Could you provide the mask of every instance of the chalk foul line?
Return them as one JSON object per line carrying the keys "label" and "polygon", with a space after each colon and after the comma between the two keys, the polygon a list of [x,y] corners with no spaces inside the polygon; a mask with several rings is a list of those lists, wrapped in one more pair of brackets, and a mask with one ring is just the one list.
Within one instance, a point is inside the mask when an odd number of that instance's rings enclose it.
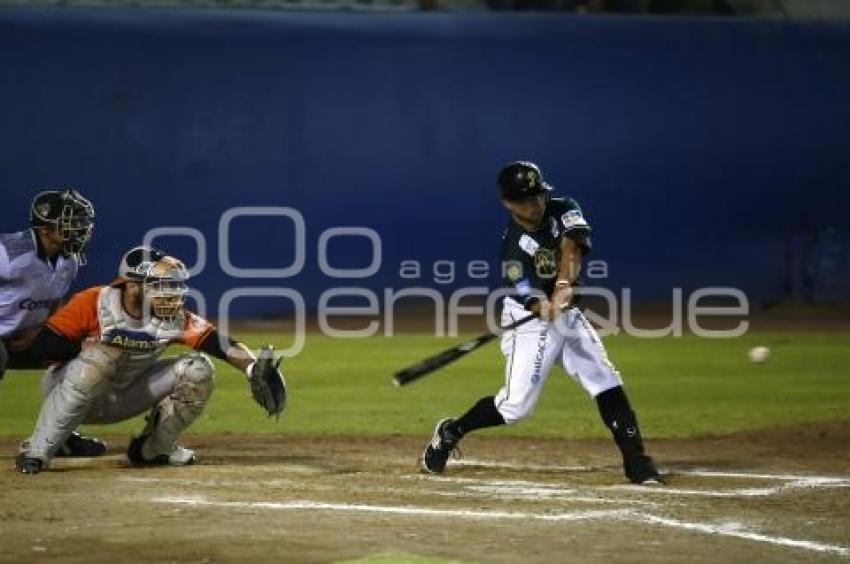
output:
{"label": "chalk foul line", "polygon": [[728,526],[679,520],[637,511],[632,509],[597,510],[551,513],[538,513],[484,510],[442,509],[423,507],[320,502],[307,500],[283,502],[237,501],[213,501],[200,496],[164,496],[150,499],[156,503],[179,504],[200,507],[208,507],[232,509],[301,510],[388,514],[425,517],[432,516],[478,519],[527,520],[558,522],[605,519],[617,519],[729,537],[770,544],[844,556],[850,555],[850,549],[839,545],[768,535],[746,530],[739,524]]}

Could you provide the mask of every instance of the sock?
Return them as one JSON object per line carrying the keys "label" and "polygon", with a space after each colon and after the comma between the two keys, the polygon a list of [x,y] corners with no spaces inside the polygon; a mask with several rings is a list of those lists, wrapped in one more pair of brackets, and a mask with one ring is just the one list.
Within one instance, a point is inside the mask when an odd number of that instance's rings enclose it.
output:
{"label": "sock", "polygon": [[624,459],[631,459],[644,455],[644,447],[636,416],[630,405],[629,401],[622,386],[618,386],[600,393],[596,398],[597,405],[602,419],[613,435],[614,439],[622,454]]}
{"label": "sock", "polygon": [[505,420],[496,408],[493,395],[482,398],[475,404],[463,415],[445,428],[459,439],[468,433],[477,429],[497,426],[505,424]]}

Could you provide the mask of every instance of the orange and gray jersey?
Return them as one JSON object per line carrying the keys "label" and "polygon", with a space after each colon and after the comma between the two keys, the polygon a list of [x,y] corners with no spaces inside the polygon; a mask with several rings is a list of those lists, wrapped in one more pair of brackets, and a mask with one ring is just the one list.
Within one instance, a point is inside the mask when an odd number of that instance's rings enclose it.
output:
{"label": "orange and gray jersey", "polygon": [[121,380],[128,383],[149,368],[171,343],[176,343],[197,349],[214,330],[214,324],[188,311],[171,321],[167,321],[153,317],[147,320],[136,319],[127,314],[122,305],[122,287],[104,286],[88,289],[73,296],[71,300],[48,319],[47,326],[66,339],[79,342],[83,341],[98,342],[121,351]]}

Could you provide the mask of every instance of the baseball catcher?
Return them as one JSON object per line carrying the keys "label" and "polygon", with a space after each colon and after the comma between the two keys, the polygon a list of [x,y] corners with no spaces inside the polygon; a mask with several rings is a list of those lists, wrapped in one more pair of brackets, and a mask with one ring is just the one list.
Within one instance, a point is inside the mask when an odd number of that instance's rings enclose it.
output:
{"label": "baseball catcher", "polygon": [[[519,161],[506,165],[497,176],[501,199],[511,218],[503,237],[501,254],[504,267],[504,283],[509,292],[503,303],[502,326],[514,327],[502,334],[501,346],[505,359],[505,381],[497,395],[480,398],[463,416],[439,420],[420,461],[425,472],[440,474],[463,436],[478,429],[516,423],[531,414],[552,365],[559,364],[595,400],[600,414],[621,452],[626,478],[635,484],[660,483],[661,477],[650,457],[645,454],[636,416],[626,395],[620,375],[611,363],[597,334],[575,302],[574,288],[578,285],[582,257],[591,250],[590,227],[577,203],[569,198],[554,198],[538,167],[531,162]],[[529,319],[517,327],[517,320]]]}
{"label": "baseball catcher", "polygon": [[[149,410],[144,430],[130,440],[127,452],[128,460],[134,465],[186,465],[195,462],[194,452],[178,444],[177,440],[202,412],[213,391],[214,366],[209,356],[224,360],[247,375],[254,398],[270,416],[281,414],[286,402],[286,386],[270,345],[264,346],[258,359],[245,345],[220,333],[210,322],[187,310],[184,303],[189,275],[182,261],[149,247],[135,247],[125,254],[119,267],[118,278],[109,285],[91,288],[79,293],[50,317],[31,345],[37,354],[65,363],[46,370],[42,386],[46,396],[33,433],[23,444],[16,460],[16,467],[21,473],[35,474],[46,468],[69,433],[81,423],[105,424],[122,421]],[[164,350],[172,343],[182,344],[194,350],[174,357],[161,357]]]}

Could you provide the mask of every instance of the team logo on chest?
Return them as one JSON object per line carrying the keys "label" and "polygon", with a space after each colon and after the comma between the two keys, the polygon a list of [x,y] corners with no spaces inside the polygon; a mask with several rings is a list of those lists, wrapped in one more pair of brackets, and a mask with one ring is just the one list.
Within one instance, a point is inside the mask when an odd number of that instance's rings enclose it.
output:
{"label": "team logo on chest", "polygon": [[149,351],[154,350],[164,345],[163,341],[145,331],[135,331],[124,329],[114,329],[105,333],[102,338],[102,341],[110,345],[125,349],[141,351]]}
{"label": "team logo on chest", "polygon": [[534,259],[535,267],[538,277],[543,278],[550,278],[555,276],[557,272],[557,267],[555,253],[550,249],[539,247],[534,255]]}

